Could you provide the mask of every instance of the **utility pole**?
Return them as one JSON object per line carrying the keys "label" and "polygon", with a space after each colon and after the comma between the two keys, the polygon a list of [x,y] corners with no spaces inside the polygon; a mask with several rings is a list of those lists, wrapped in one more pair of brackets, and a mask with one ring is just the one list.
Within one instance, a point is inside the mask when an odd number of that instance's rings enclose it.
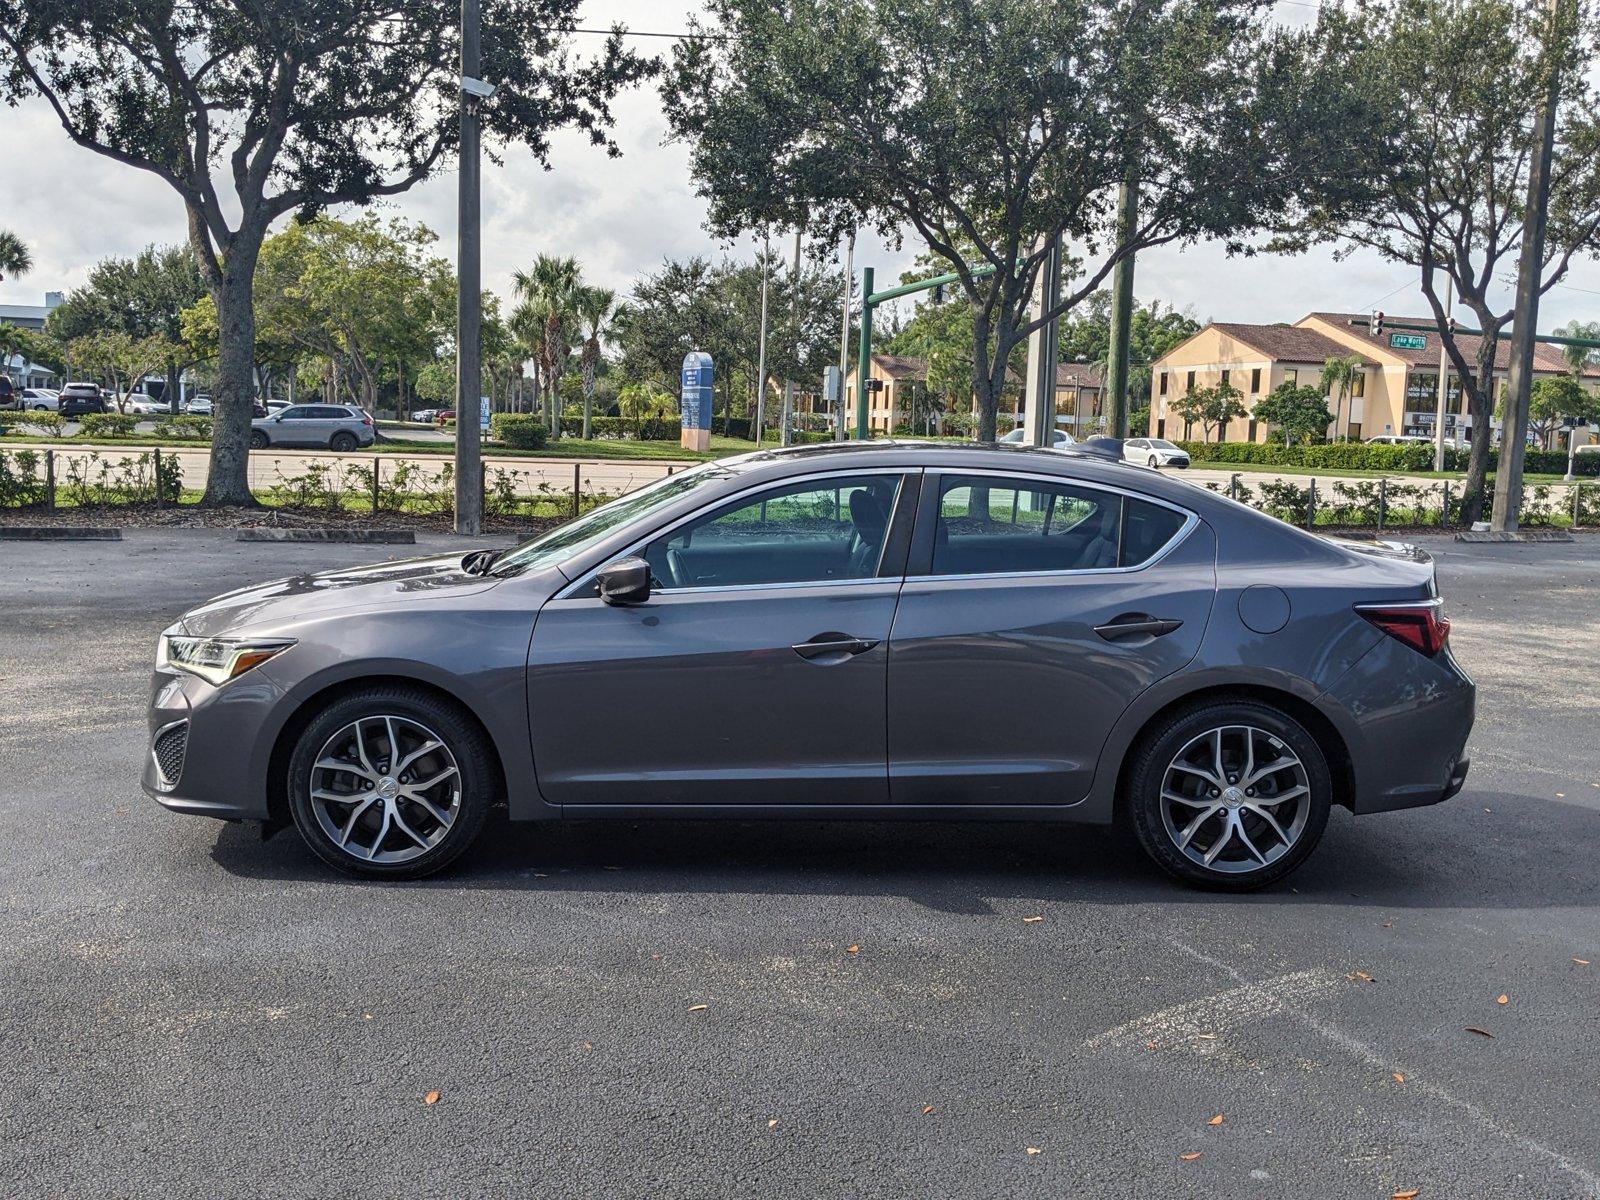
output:
{"label": "utility pole", "polygon": [[476,84],[481,67],[479,0],[461,0],[461,39],[460,140],[458,186],[458,297],[456,343],[457,357],[454,531],[459,535],[476,536],[481,532],[482,496],[480,409],[481,384],[480,131],[478,96],[468,91],[468,80]]}
{"label": "utility pole", "polygon": [[[1133,304],[1134,256],[1130,253],[1117,261],[1113,268],[1108,358],[1107,362],[1106,395],[1109,406],[1109,435],[1118,439],[1128,437],[1130,341]],[[1119,187],[1116,232],[1119,245],[1126,245],[1133,237],[1137,227],[1139,194],[1137,180],[1130,175]]]}
{"label": "utility pole", "polygon": [[[1029,336],[1025,392],[1026,440],[1031,446],[1053,447],[1057,369],[1059,354],[1058,319],[1052,316]],[[1059,236],[1052,236],[1039,272],[1037,313],[1040,317],[1051,312],[1059,301],[1061,272],[1061,244]]]}
{"label": "utility pole", "polygon": [[846,419],[846,407],[844,383],[848,370],[848,345],[850,305],[853,281],[853,255],[856,233],[853,227],[848,238],[845,260],[841,307],[841,333],[839,367],[840,373],[840,384],[835,413],[835,440],[843,442],[847,438]]}
{"label": "utility pole", "polygon": [[770,245],[767,229],[764,225],[762,249],[761,304],[757,377],[754,439],[758,448],[761,443],[764,423],[766,388],[766,359],[768,320],[768,284]]}
{"label": "utility pole", "polygon": [[[1448,405],[1447,369],[1448,363],[1444,337],[1441,332],[1437,398],[1434,466],[1434,472],[1443,472],[1445,459],[1445,421]],[[1447,286],[1445,307],[1445,318],[1447,326],[1451,321],[1451,311],[1453,307],[1453,277],[1446,274]]]}
{"label": "utility pole", "polygon": [[1561,0],[1550,0],[1544,51],[1547,71],[1546,92],[1535,121],[1533,150],[1511,338],[1502,437],[1496,472],[1491,529],[1498,532],[1515,532],[1519,526],[1533,361],[1551,182],[1550,178],[1560,83],[1558,40],[1562,37]]}
{"label": "utility pole", "polygon": [[[800,354],[801,330],[800,262],[802,232],[797,224],[795,235],[795,245],[792,281],[791,314],[793,325],[795,365],[797,367]],[[783,391],[780,439],[780,445],[786,447],[792,444],[794,416],[795,381],[791,373],[785,376]]]}

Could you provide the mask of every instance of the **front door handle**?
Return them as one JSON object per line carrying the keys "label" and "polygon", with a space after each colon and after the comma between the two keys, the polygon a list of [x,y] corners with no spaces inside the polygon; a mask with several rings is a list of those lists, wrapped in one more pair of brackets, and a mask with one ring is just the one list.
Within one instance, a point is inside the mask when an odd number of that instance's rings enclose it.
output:
{"label": "front door handle", "polygon": [[877,640],[864,639],[837,632],[827,632],[815,636],[807,641],[793,645],[792,649],[802,658],[812,660],[831,657],[840,660],[872,649],[878,644]]}
{"label": "front door handle", "polygon": [[1143,613],[1121,614],[1110,622],[1094,627],[1094,631],[1103,639],[1110,641],[1139,636],[1154,638],[1164,636],[1177,630],[1184,623],[1180,620],[1155,618]]}

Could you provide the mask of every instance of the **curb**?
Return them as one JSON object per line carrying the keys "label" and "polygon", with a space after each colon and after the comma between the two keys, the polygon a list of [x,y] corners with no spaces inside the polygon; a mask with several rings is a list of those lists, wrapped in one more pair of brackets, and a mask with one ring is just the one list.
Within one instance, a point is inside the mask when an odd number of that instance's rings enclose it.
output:
{"label": "curb", "polygon": [[93,540],[122,541],[122,530],[118,527],[32,526],[0,526],[0,541],[70,541]]}
{"label": "curb", "polygon": [[1478,531],[1466,531],[1455,534],[1454,541],[1468,543],[1569,543],[1574,540],[1569,532],[1558,530],[1536,530],[1520,531],[1514,532]]}
{"label": "curb", "polygon": [[372,544],[415,544],[415,530],[405,529],[279,528],[238,528],[235,541],[246,542],[347,543]]}

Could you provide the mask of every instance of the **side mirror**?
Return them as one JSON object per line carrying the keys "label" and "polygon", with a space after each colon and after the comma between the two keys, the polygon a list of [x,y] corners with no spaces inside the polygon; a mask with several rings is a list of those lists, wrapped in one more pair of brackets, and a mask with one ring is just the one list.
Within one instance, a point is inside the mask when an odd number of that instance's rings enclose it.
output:
{"label": "side mirror", "polygon": [[596,576],[598,592],[602,600],[609,604],[621,606],[641,604],[649,599],[651,592],[651,566],[645,559],[638,557],[629,557],[615,561],[600,569]]}

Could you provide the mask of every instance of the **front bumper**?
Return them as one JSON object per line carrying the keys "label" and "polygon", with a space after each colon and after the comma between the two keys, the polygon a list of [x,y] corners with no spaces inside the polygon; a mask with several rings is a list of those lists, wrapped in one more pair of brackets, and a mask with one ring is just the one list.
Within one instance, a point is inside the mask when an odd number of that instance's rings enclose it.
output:
{"label": "front bumper", "polygon": [[[218,688],[187,672],[158,668],[152,676],[148,717],[149,730],[140,785],[147,794],[171,811],[230,820],[265,820],[269,817],[265,778],[271,738],[266,724],[282,692],[263,671],[251,671]],[[181,733],[181,754],[174,748]]]}

